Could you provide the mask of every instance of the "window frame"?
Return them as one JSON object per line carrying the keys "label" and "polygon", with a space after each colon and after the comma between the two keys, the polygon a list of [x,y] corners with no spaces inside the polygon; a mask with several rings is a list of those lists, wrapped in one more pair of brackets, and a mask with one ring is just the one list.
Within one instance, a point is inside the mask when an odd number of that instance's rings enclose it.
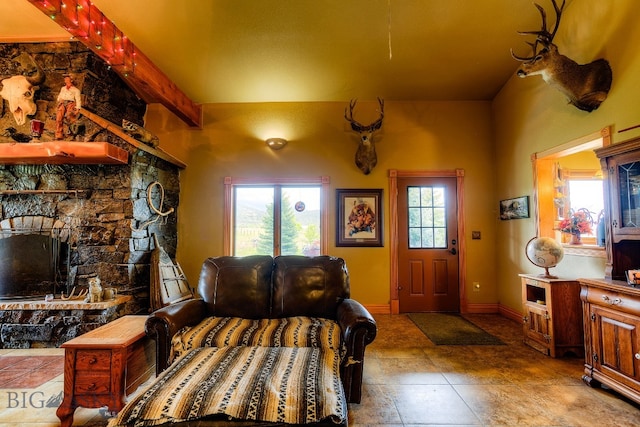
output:
{"label": "window frame", "polygon": [[239,186],[286,186],[305,185],[320,186],[320,254],[327,254],[328,248],[328,237],[329,211],[328,206],[329,196],[329,188],[330,180],[328,176],[312,177],[276,178],[249,178],[226,176],[224,182],[223,245],[223,254],[230,257],[233,253],[234,211],[234,187]]}
{"label": "window frame", "polygon": [[592,150],[611,145],[611,127],[607,126],[601,130],[553,148],[540,152],[532,154],[531,158],[533,169],[535,224],[537,237],[550,237],[556,240],[564,246],[565,254],[605,258],[605,249],[594,244],[588,244],[581,246],[563,244],[560,234],[555,228],[557,222],[553,212],[557,211],[554,202],[555,189],[554,185],[555,164],[558,158],[588,150]]}

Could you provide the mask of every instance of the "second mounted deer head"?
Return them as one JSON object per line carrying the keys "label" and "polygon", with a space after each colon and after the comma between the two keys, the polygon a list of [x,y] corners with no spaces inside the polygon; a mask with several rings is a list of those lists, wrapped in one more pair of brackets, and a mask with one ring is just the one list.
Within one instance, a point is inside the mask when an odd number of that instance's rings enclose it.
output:
{"label": "second mounted deer head", "polygon": [[532,55],[527,57],[518,56],[511,52],[513,57],[523,63],[516,74],[522,78],[532,75],[541,75],[544,81],[559,90],[568,97],[569,103],[584,111],[590,112],[597,108],[606,99],[612,83],[612,73],[609,63],[603,59],[599,59],[587,64],[579,64],[558,52],[557,46],[552,42],[558,29],[565,2],[559,7],[555,0],[551,0],[556,14],[556,19],[553,31],[548,31],[546,11],[538,4],[534,3],[541,15],[542,21],[542,29],[538,31],[524,31],[519,33],[525,35],[536,35],[536,40],[532,43],[528,42],[533,51]]}
{"label": "second mounted deer head", "polygon": [[381,128],[384,116],[384,100],[378,97],[378,102],[380,107],[379,111],[380,115],[378,119],[368,125],[363,125],[353,119],[353,111],[357,102],[355,99],[351,100],[348,109],[345,107],[345,119],[350,122],[352,129],[359,134],[360,139],[355,156],[355,162],[358,168],[366,175],[370,173],[377,163],[377,156],[373,140],[373,133]]}

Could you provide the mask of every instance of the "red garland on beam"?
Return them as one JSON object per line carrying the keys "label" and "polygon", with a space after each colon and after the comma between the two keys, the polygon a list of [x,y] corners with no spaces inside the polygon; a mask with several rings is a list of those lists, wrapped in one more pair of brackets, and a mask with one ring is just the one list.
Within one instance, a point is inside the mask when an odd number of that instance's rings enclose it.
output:
{"label": "red garland on beam", "polygon": [[154,103],[159,102],[191,126],[202,127],[202,117],[201,106],[195,103],[189,98],[154,64],[143,54],[128,39],[99,9],[88,0],[27,0],[71,34],[111,66],[138,95],[148,103]]}

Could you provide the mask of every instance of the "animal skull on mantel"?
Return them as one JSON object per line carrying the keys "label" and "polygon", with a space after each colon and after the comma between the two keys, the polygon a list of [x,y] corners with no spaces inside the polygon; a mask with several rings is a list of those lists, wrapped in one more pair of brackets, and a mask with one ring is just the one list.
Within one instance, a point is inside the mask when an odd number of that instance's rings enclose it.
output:
{"label": "animal skull on mantel", "polygon": [[31,56],[24,52],[13,59],[24,68],[32,72],[31,76],[26,70],[24,75],[16,75],[0,80],[0,102],[4,99],[8,101],[10,110],[17,124],[22,126],[26,121],[26,117],[36,113],[37,107],[34,101],[34,94],[39,89],[39,85],[44,82],[46,75],[42,69]]}
{"label": "animal skull on mantel", "polygon": [[353,119],[353,111],[357,102],[356,99],[351,100],[348,109],[345,107],[345,119],[350,122],[352,129],[359,134],[360,139],[355,156],[355,162],[358,168],[367,176],[377,164],[377,156],[373,139],[373,133],[381,128],[384,116],[384,100],[378,97],[378,101],[380,108],[380,117],[375,121],[366,126],[361,124]]}

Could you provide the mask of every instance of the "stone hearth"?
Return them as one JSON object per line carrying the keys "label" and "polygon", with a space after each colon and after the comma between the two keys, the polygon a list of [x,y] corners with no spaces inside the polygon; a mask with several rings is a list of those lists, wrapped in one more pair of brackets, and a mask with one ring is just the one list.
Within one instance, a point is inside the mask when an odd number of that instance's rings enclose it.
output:
{"label": "stone hearth", "polygon": [[4,348],[24,348],[57,347],[69,340],[118,318],[128,313],[127,304],[131,302],[132,296],[119,296],[115,299],[96,303],[85,303],[82,299],[69,301],[55,300],[51,302],[39,301],[22,301],[0,302],[0,339]]}

